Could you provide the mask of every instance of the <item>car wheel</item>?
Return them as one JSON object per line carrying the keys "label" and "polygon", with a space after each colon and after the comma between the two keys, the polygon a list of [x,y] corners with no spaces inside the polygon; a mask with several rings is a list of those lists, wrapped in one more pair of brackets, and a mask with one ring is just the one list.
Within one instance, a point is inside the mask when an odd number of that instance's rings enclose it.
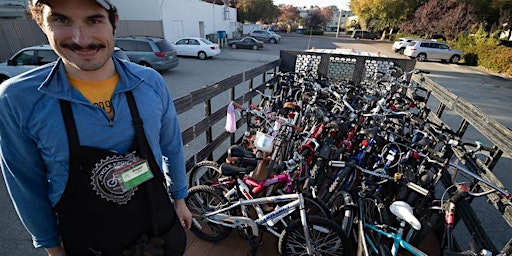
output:
{"label": "car wheel", "polygon": [[151,65],[149,63],[145,62],[141,62],[139,63],[138,64],[145,67],[151,67]]}
{"label": "car wheel", "polygon": [[420,62],[422,62],[426,60],[427,56],[425,53],[421,53],[417,55],[416,60]]}
{"label": "car wheel", "polygon": [[252,48],[254,50],[258,50],[258,46],[257,45],[253,45]]}
{"label": "car wheel", "polygon": [[205,52],[201,51],[200,51],[197,56],[200,60],[205,60],[207,58],[207,54]]}
{"label": "car wheel", "polygon": [[271,44],[275,44],[276,42],[277,41],[273,38],[271,38],[270,41]]}
{"label": "car wheel", "polygon": [[404,52],[405,48],[400,48],[398,51],[399,54],[404,54]]}
{"label": "car wheel", "polygon": [[231,47],[232,49],[236,49],[237,47],[237,45],[236,44],[232,44]]}
{"label": "car wheel", "polygon": [[8,79],[10,78],[4,75],[1,75],[0,78],[0,83],[1,83],[7,80]]}
{"label": "car wheel", "polygon": [[449,62],[453,64],[457,64],[460,60],[460,56],[459,55],[455,55],[451,57],[449,61]]}

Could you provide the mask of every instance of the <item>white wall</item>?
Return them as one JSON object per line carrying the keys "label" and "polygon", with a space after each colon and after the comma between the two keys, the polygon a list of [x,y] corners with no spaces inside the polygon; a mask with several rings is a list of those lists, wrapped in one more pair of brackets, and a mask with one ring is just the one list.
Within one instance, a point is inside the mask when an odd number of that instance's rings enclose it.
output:
{"label": "white wall", "polygon": [[117,7],[120,19],[127,20],[162,20],[162,10],[161,6],[165,0],[150,0],[138,1],[116,0],[111,0],[112,3]]}
{"label": "white wall", "polygon": [[[224,13],[225,9],[224,6],[211,4],[197,0],[163,0],[164,3],[162,7],[164,34],[167,39],[173,42],[183,36],[188,36],[203,37],[207,34],[216,33],[221,30],[227,32],[228,38],[232,38],[236,23],[236,8],[228,8],[229,14],[229,20],[225,20]],[[203,28],[205,35],[200,34],[202,30],[199,24],[204,24]]]}
{"label": "white wall", "polygon": [[[232,38],[236,28],[236,21],[237,17],[235,8],[228,8],[229,16],[229,20],[225,20],[224,13],[225,9],[224,6],[211,4],[198,0],[150,0],[138,1],[112,0],[112,3],[116,5],[121,19],[128,20],[157,20],[162,21],[165,38],[172,42],[184,36],[203,36],[222,30],[227,32],[228,38]],[[200,24],[203,24],[203,29],[200,28]],[[204,35],[200,34],[204,30]]]}

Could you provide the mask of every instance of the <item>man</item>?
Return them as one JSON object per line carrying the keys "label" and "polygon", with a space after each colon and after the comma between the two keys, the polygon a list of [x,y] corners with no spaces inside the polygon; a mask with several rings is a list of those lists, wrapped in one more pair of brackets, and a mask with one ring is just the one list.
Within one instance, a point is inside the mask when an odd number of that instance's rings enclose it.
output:
{"label": "man", "polygon": [[[117,9],[107,0],[30,0],[29,5],[33,17],[47,37],[50,44],[60,57],[58,61],[33,70],[4,82],[0,87],[0,143],[3,173],[12,200],[23,223],[32,236],[35,247],[44,247],[49,255],[157,255],[182,255],[186,244],[184,229],[190,229],[191,214],[184,202],[187,192],[181,134],[172,98],[162,77],[154,70],[116,59],[112,55],[114,48],[114,34],[118,21]],[[169,195],[174,199],[172,205]]]}

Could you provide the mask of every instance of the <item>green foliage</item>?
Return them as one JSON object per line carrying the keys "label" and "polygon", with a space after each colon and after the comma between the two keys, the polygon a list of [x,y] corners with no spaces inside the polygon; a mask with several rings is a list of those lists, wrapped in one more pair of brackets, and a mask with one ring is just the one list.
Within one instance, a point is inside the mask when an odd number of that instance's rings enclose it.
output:
{"label": "green foliage", "polygon": [[512,48],[499,45],[499,41],[496,37],[495,33],[491,34],[485,32],[482,26],[473,34],[467,36],[460,34],[455,42],[451,42],[451,46],[454,48],[463,50],[464,54],[463,59],[465,64],[475,66],[479,66],[483,68],[507,75],[512,77]]}
{"label": "green foliage", "polygon": [[237,9],[237,17],[238,21],[244,23],[244,22],[255,23],[258,21],[262,21],[266,23],[271,23],[276,20],[279,16],[279,9],[274,5],[272,0],[239,0],[235,6]]}

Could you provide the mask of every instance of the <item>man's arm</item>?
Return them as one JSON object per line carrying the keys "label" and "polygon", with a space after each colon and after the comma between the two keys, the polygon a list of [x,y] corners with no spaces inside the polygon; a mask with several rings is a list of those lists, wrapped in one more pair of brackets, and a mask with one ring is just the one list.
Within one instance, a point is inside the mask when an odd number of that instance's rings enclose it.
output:
{"label": "man's arm", "polygon": [[5,95],[3,90],[0,94],[0,136],[0,147],[2,166],[2,171],[4,175],[6,185],[17,212],[22,222],[32,237],[35,247],[54,247],[60,244],[59,232],[58,232],[56,216],[48,196],[48,179],[46,170],[40,152],[34,139],[26,130],[26,124],[21,123],[29,118],[26,110],[19,108],[19,99],[15,99],[9,98],[9,94]]}

